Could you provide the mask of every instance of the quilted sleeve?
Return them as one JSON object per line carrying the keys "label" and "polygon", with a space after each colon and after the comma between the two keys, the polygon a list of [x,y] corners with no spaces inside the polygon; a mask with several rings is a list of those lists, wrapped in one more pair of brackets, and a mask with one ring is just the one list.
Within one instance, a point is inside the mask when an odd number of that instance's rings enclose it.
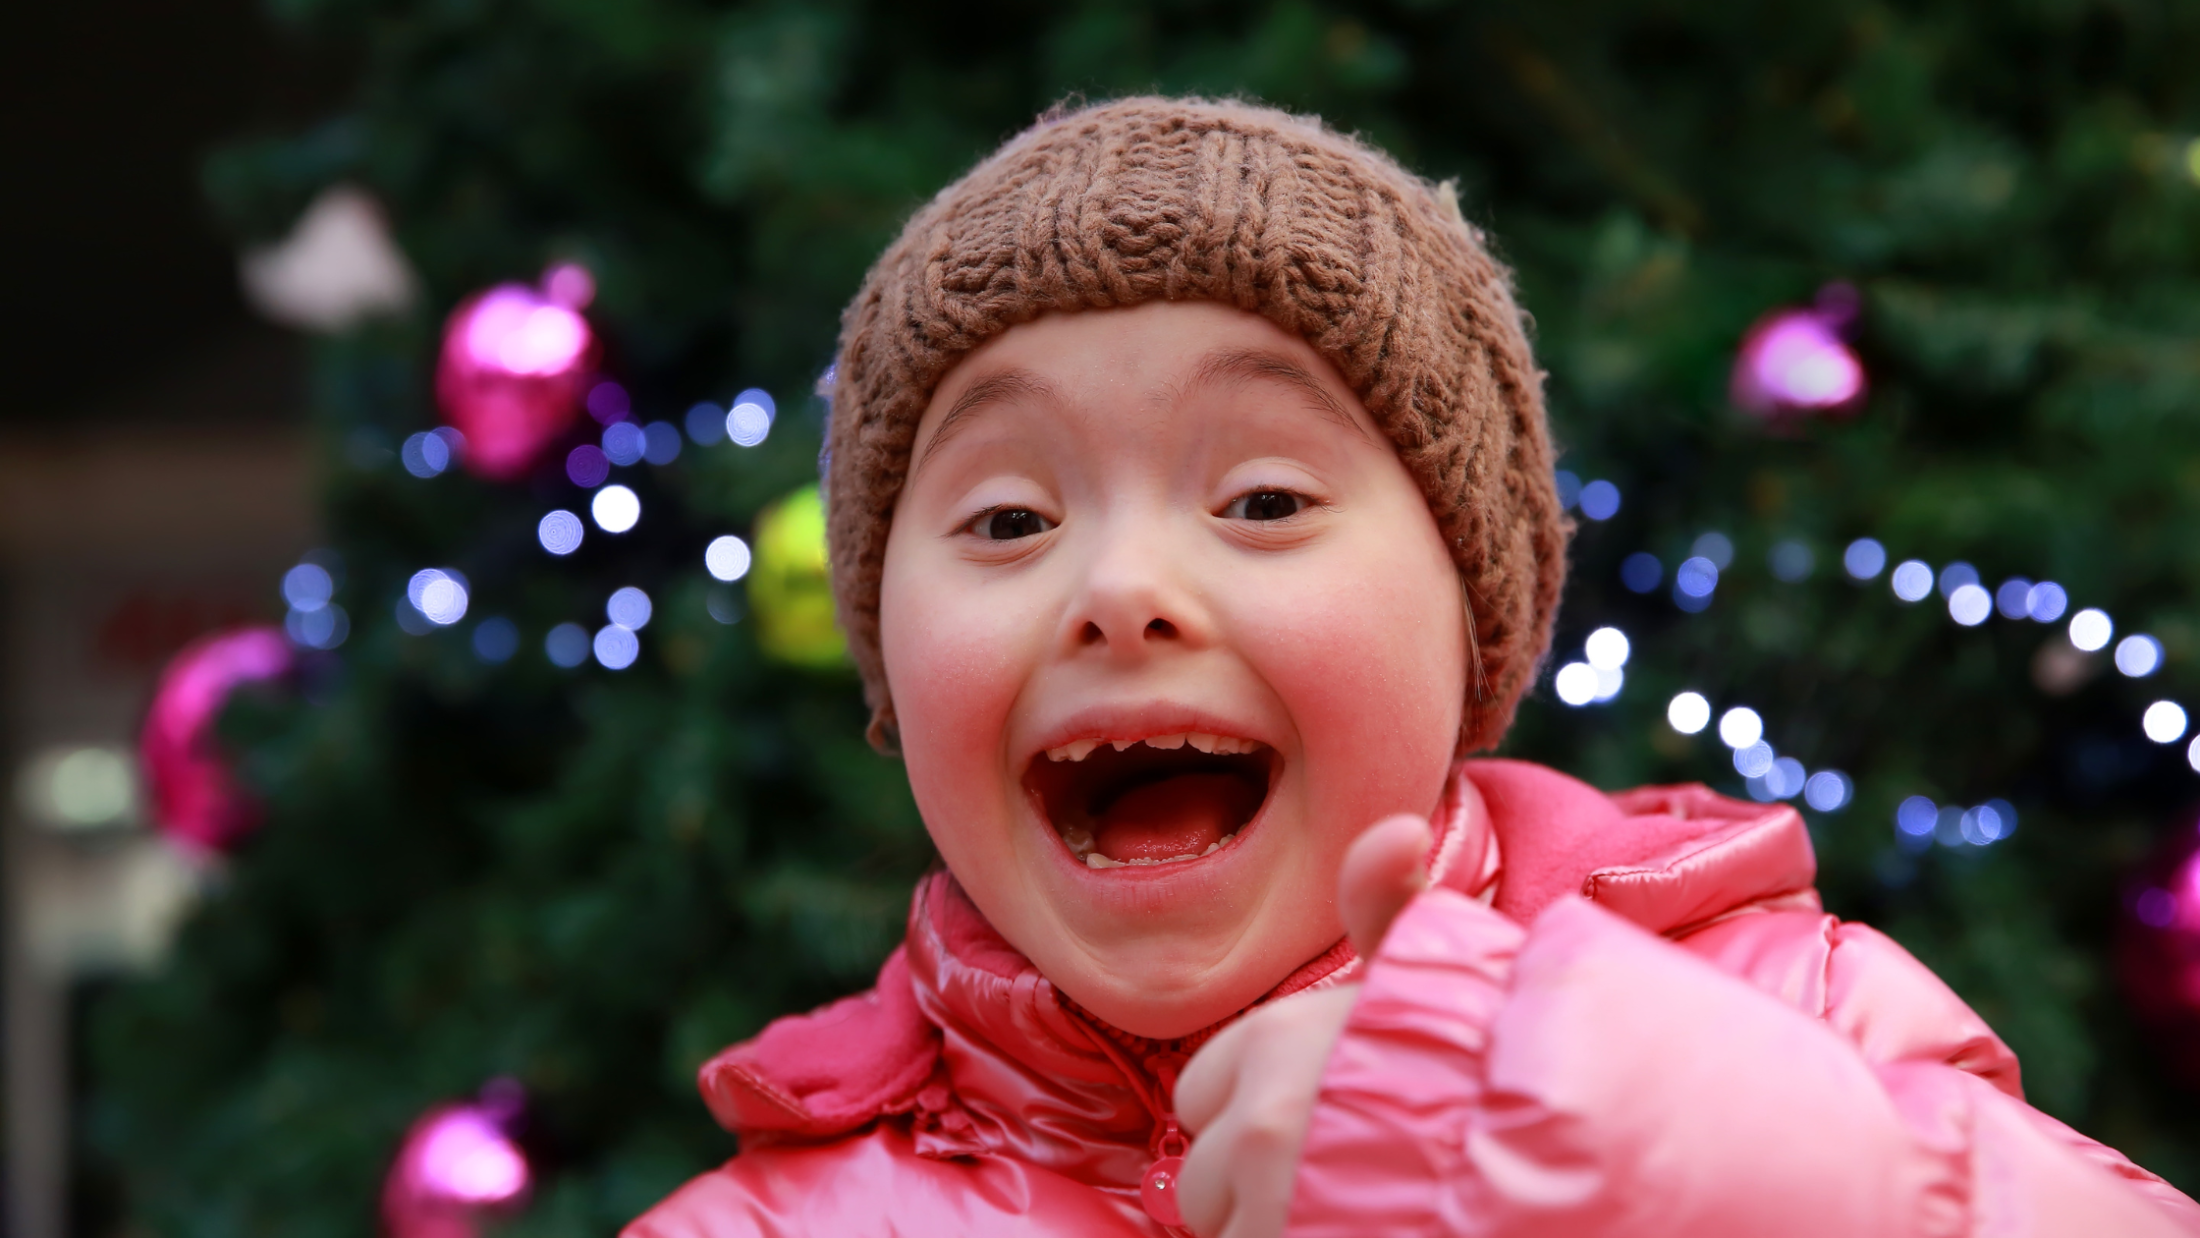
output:
{"label": "quilted sleeve", "polygon": [[1420,897],[1394,924],[1328,1066],[1300,1164],[1288,1232],[1295,1235],[1681,1236],[2035,1236],[2200,1234],[2200,1208],[2156,1179],[2137,1180],[2080,1146],[1989,1078],[1940,1061],[1872,1060],[1847,1033],[1578,898],[1554,903],[1527,932],[1478,904],[1441,890]]}

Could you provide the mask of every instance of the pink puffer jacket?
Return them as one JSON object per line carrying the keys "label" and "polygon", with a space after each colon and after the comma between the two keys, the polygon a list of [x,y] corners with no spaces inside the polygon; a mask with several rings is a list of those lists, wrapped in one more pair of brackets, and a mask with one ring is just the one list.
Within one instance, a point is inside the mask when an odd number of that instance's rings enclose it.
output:
{"label": "pink puffer jacket", "polygon": [[[2153,1175],[2022,1103],[2015,1057],[1947,987],[1888,938],[1820,911],[1808,835],[1793,808],[1737,803],[1698,787],[1645,789],[1610,797],[1544,768],[1508,761],[1465,762],[1437,824],[1436,886],[1402,913],[1367,969],[1343,945],[1303,967],[1271,996],[1358,979],[1365,985],[1327,1069],[1295,1186],[1291,1235],[1729,1236],[2200,1235],[2200,1207]],[[1173,1125],[1167,1101],[1177,1071],[1202,1040],[1156,1043],[1117,1032],[1080,1013],[986,924],[949,876],[937,873],[918,886],[905,945],[886,962],[874,990],[772,1026],[705,1065],[700,1085],[714,1115],[741,1138],[742,1154],[687,1184],[626,1229],[624,1238],[732,1238],[737,1235],[1160,1235],[1137,1186]]]}

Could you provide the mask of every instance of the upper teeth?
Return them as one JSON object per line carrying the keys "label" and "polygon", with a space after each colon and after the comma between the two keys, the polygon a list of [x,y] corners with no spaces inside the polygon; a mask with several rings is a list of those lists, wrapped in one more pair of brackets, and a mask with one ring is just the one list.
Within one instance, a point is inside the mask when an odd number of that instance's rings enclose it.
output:
{"label": "upper teeth", "polygon": [[1208,733],[1176,733],[1146,737],[1141,740],[1113,740],[1079,739],[1048,750],[1046,756],[1053,761],[1081,762],[1102,743],[1110,743],[1118,752],[1140,743],[1152,748],[1166,750],[1179,749],[1188,744],[1200,752],[1214,754],[1233,754],[1250,753],[1260,746],[1257,741]]}

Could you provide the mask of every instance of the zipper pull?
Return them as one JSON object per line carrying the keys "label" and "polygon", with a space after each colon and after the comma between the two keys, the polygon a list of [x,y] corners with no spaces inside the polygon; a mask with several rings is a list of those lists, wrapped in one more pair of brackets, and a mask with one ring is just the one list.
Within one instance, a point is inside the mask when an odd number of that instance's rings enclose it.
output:
{"label": "zipper pull", "polygon": [[1160,1225],[1179,1230],[1184,1224],[1177,1200],[1177,1182],[1189,1144],[1172,1114],[1167,1119],[1154,1147],[1156,1158],[1141,1179],[1141,1202],[1148,1215]]}

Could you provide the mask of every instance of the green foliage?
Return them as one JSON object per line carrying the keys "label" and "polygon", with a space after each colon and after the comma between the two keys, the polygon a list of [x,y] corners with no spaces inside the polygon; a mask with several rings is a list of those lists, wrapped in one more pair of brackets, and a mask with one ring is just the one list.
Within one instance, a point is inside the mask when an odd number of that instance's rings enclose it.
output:
{"label": "green foliage", "polygon": [[[700,546],[810,476],[819,410],[802,402],[863,268],[913,206],[1053,101],[1150,89],[1259,96],[1370,135],[1429,177],[1454,177],[1520,272],[1570,469],[1622,485],[1620,516],[1582,528],[1557,653],[1609,621],[1635,638],[1626,692],[1590,711],[1532,699],[1508,748],[1609,785],[1700,779],[1740,791],[1720,745],[1665,729],[1662,703],[1684,686],[1761,709],[1781,750],[1857,776],[1856,804],[1812,819],[1833,909],[1882,924],[1937,968],[2018,1047],[2036,1101],[2186,1183],[2200,1185],[2200,1132],[2123,1015],[2106,964],[2121,872],[2177,822],[2192,785],[2176,753],[2137,738],[2138,708],[2194,679],[2200,576],[2200,191],[2184,145],[2200,127],[2200,7],[2087,0],[1782,4],[1224,0],[1050,6],[610,0],[283,0],[281,17],[354,52],[362,73],[351,108],[312,132],[239,144],[208,164],[208,191],[243,236],[270,235],[331,180],[357,179],[383,198],[430,291],[430,313],[322,346],[316,368],[329,520],[357,627],[335,674],[294,704],[237,709],[230,722],[274,811],[160,978],[115,993],[98,1010],[93,1129],[144,1225],[173,1235],[363,1234],[393,1140],[420,1109],[508,1072],[530,1087],[545,1187],[514,1233],[602,1234],[730,1150],[691,1094],[696,1063],[773,1015],[856,988],[897,935],[907,885],[931,855],[895,767],[863,749],[851,677],[779,667],[705,612]],[[553,563],[532,546],[532,521],[571,488],[410,479],[375,450],[434,421],[428,382],[436,320],[459,296],[577,256],[596,271],[610,364],[652,417],[754,381],[781,395],[781,426],[763,449],[693,449],[674,467],[632,469],[647,512],[640,531]],[[1841,576],[1840,547],[1868,533],[1899,554],[2058,581],[2169,647],[2165,676],[2043,696],[2027,670],[2050,629],[1998,620],[1970,631]],[[1837,278],[1856,284],[1873,398],[1856,418],[1770,430],[1727,407],[1726,367],[1749,323]],[[526,643],[509,666],[480,665],[458,632],[406,637],[388,617],[407,572],[437,562],[470,574],[477,613],[516,618]],[[538,642],[628,582],[660,600],[640,664],[623,674],[550,668]],[[1916,793],[1964,803],[2006,795],[2024,814],[2012,841],[1911,859],[1892,848],[1892,805]],[[1621,557],[1648,549],[1670,567],[1712,528],[1739,547],[1710,610],[1695,616],[1619,587]],[[1762,565],[1781,538],[1814,548],[1816,575],[1786,584]]]}

